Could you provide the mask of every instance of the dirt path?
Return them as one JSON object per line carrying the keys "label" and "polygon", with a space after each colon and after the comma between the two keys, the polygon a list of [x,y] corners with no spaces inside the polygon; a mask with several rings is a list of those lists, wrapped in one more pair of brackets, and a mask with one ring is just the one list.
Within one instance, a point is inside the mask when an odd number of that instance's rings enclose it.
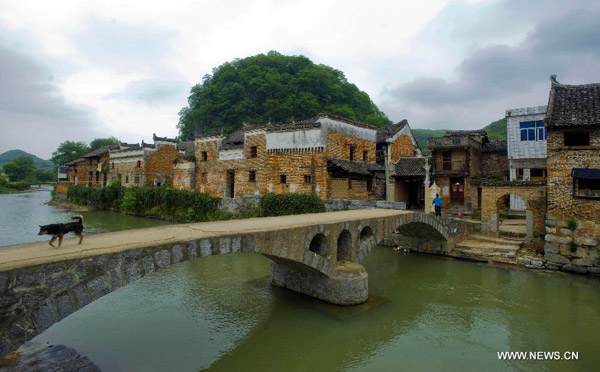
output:
{"label": "dirt path", "polygon": [[380,209],[360,210],[333,212],[275,217],[270,217],[223,221],[162,226],[149,228],[91,235],[84,238],[83,244],[77,245],[78,238],[64,238],[61,248],[53,248],[45,242],[40,242],[0,247],[0,271],[75,258],[92,256],[123,251],[131,249],[203,238],[208,237],[224,236],[259,231],[273,231],[316,224],[341,222],[414,213],[407,211]]}

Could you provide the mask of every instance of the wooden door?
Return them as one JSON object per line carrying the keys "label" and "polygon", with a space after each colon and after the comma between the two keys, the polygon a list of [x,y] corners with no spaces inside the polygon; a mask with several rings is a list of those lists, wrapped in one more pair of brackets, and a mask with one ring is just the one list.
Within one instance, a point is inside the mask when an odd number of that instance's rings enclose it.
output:
{"label": "wooden door", "polygon": [[451,181],[450,189],[451,197],[451,202],[452,204],[456,204],[463,205],[464,203],[464,179],[462,178],[452,178]]}

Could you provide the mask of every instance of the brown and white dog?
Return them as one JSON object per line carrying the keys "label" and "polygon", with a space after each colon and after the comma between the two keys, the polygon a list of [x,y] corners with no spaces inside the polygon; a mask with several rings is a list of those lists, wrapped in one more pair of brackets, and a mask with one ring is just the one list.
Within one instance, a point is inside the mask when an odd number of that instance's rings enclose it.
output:
{"label": "brown and white dog", "polygon": [[59,240],[58,247],[60,247],[62,243],[63,236],[70,232],[74,232],[79,238],[79,244],[81,244],[83,239],[82,230],[83,232],[83,217],[81,215],[72,217],[72,219],[77,219],[79,222],[66,223],[58,224],[40,225],[40,230],[38,235],[51,235],[52,239],[48,242],[51,246],[55,247],[52,243],[58,238]]}

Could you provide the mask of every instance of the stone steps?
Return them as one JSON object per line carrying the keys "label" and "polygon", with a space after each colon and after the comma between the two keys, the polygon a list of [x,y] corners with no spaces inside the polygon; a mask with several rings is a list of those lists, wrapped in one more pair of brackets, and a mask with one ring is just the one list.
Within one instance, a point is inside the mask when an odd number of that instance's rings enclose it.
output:
{"label": "stone steps", "polygon": [[466,239],[458,243],[450,253],[451,256],[461,258],[483,262],[505,263],[510,264],[516,264],[517,251],[521,248],[523,243],[522,240],[491,237],[483,235],[475,234]]}

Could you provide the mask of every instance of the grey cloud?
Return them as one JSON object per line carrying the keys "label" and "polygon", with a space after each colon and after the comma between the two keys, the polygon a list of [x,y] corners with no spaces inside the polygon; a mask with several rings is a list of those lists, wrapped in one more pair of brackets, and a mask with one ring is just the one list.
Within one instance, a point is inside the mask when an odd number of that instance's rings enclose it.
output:
{"label": "grey cloud", "polygon": [[58,143],[70,138],[90,138],[93,131],[91,127],[94,121],[93,113],[83,108],[68,104],[53,81],[50,71],[42,64],[32,57],[8,48],[0,40],[0,124],[3,130],[3,134],[0,138],[0,152],[15,148],[19,148],[46,157],[57,147]]}
{"label": "grey cloud", "polygon": [[191,87],[189,83],[179,80],[161,80],[145,79],[128,84],[125,89],[117,94],[113,94],[108,98],[116,98],[142,102],[146,104],[151,104],[170,103],[179,101],[184,105],[187,96]]}
{"label": "grey cloud", "polygon": [[[439,77],[421,77],[388,92],[391,98],[427,107],[437,107],[447,105],[483,103],[519,91],[531,91],[533,86],[547,80],[552,73],[573,79],[596,80],[600,78],[600,63],[597,58],[600,51],[600,40],[596,35],[600,27],[600,11],[586,11],[576,10],[556,18],[545,20],[538,24],[522,43],[515,47],[499,45],[484,48],[472,54],[461,63],[457,70],[458,80],[451,82]],[[588,64],[597,68],[584,76],[575,72],[573,66]],[[546,97],[539,97],[542,102]]]}

